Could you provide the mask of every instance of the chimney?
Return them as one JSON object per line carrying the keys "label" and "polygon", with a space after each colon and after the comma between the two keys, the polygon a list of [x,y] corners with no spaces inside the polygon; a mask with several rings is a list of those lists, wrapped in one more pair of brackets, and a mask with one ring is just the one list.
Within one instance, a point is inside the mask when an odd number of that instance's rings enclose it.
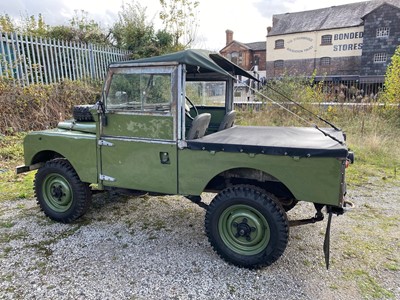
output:
{"label": "chimney", "polygon": [[233,31],[228,29],[227,31],[226,29],[226,45],[230,44],[233,40]]}

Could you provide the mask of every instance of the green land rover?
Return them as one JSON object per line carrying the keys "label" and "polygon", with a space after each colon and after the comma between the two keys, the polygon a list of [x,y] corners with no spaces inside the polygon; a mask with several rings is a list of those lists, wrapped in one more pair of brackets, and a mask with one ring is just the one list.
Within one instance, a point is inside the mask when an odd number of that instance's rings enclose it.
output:
{"label": "green land rover", "polygon": [[[24,139],[25,165],[17,168],[17,174],[37,169],[34,185],[39,206],[50,219],[66,223],[72,222],[83,215],[90,207],[91,185],[96,183],[96,189],[102,191],[123,189],[148,192],[149,194],[182,195],[206,209],[205,231],[214,250],[225,260],[238,266],[252,268],[270,265],[281,256],[287,245],[290,226],[315,222],[324,219],[323,207],[329,216],[324,246],[325,258],[329,262],[329,231],[332,214],[342,214],[346,203],[345,168],[354,157],[345,144],[345,136],[339,128],[297,127],[260,127],[235,125],[234,96],[234,84],[238,76],[255,79],[252,75],[219,55],[197,50],[187,50],[167,55],[111,64],[104,85],[101,98],[94,106],[77,106],[74,110],[74,119],[60,122],[55,129],[31,132]],[[289,221],[285,213],[300,201],[313,202],[316,211],[315,216],[305,220]],[[217,194],[209,205],[202,202],[201,195],[204,191]]]}

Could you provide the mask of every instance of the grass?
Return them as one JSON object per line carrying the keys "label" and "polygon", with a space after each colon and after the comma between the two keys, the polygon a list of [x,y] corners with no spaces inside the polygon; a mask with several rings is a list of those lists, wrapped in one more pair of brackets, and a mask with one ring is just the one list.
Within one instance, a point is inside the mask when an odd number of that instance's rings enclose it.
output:
{"label": "grass", "polygon": [[359,288],[364,299],[396,299],[393,293],[387,290],[380,286],[372,276],[367,272],[363,270],[358,270],[353,270],[349,272],[344,276],[346,280],[356,281],[358,288]]}
{"label": "grass", "polygon": [[25,135],[23,132],[12,136],[0,136],[0,201],[5,200],[32,198],[33,196],[33,184],[34,172],[25,173],[18,176],[15,171],[16,166],[23,164],[23,148],[22,143]]}

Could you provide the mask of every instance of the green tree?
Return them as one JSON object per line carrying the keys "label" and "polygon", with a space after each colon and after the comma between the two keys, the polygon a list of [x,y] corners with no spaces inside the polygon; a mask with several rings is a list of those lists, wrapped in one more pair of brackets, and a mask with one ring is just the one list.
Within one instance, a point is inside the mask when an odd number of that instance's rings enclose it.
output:
{"label": "green tree", "polygon": [[141,6],[138,2],[133,1],[130,3],[122,5],[122,9],[119,13],[119,20],[112,26],[111,33],[113,43],[116,47],[132,51],[131,59],[134,59],[162,54],[170,52],[173,50],[173,38],[171,34],[165,30],[160,30],[156,32],[153,23],[147,20],[146,12],[146,8]]}
{"label": "green tree", "polygon": [[3,32],[15,32],[17,28],[16,24],[14,22],[7,13],[4,15],[0,15],[0,31]]}
{"label": "green tree", "polygon": [[49,26],[45,22],[42,14],[38,14],[38,16],[31,15],[31,16],[27,15],[21,19],[18,26],[16,21],[12,19],[9,15],[5,14],[6,15],[0,15],[0,31],[5,32],[16,32],[20,34],[38,36],[46,36]]}
{"label": "green tree", "polygon": [[82,10],[80,11],[75,11],[75,15],[69,20],[69,25],[64,25],[51,27],[48,31],[47,36],[51,38],[56,38],[56,39],[86,43],[105,44],[109,44],[108,36],[98,23],[88,17],[88,12]]}
{"label": "green tree", "polygon": [[113,39],[116,46],[122,48],[134,51],[138,51],[138,49],[148,47],[154,35],[154,27],[152,23],[147,21],[146,13],[146,9],[139,4],[133,1],[130,3],[122,5],[122,11],[118,12],[119,19],[113,26],[111,30]]}
{"label": "green tree", "polygon": [[29,35],[45,37],[47,35],[48,29],[51,27],[45,23],[43,16],[39,13],[37,18],[33,15],[30,16],[26,16],[22,22],[22,24],[18,31],[19,33]]}
{"label": "green tree", "polygon": [[394,54],[391,59],[391,62],[388,67],[386,72],[385,79],[384,87],[383,100],[388,103],[399,104],[400,106],[400,46],[398,46]]}
{"label": "green tree", "polygon": [[195,40],[197,32],[198,24],[196,18],[196,10],[199,5],[199,1],[191,0],[160,0],[160,2],[162,9],[160,13],[160,18],[163,22],[165,27],[165,31],[169,32],[174,37],[173,44],[175,48],[187,48],[191,46]]}

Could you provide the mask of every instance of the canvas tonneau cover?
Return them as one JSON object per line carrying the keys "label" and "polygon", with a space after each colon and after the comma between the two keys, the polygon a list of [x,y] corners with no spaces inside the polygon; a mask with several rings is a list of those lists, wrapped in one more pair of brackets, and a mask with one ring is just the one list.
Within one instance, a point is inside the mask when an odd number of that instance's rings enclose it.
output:
{"label": "canvas tonneau cover", "polygon": [[[315,128],[309,127],[266,127],[244,126],[236,126],[193,140],[187,140],[187,147],[194,150],[220,151],[231,152],[239,152],[259,154],[280,155],[285,155],[293,157],[331,157],[346,158],[348,154],[347,147],[327,136]],[[322,128],[324,132],[334,137],[340,141],[344,142],[343,132],[328,128]]]}

